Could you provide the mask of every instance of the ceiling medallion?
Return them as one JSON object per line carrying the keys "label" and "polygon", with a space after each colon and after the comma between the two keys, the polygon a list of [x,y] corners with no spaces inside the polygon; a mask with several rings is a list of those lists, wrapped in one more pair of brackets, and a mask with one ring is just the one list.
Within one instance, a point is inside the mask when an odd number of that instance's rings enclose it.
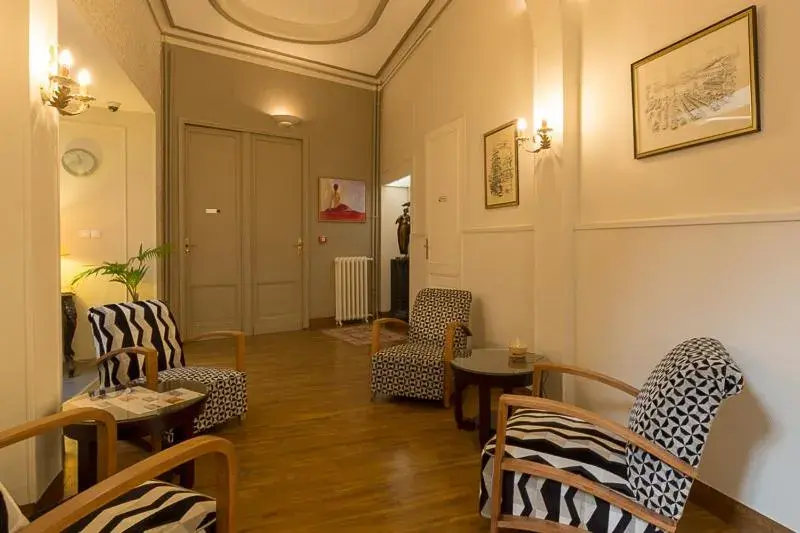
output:
{"label": "ceiling medallion", "polygon": [[208,0],[211,5],[219,14],[230,22],[247,31],[268,38],[297,44],[335,44],[353,40],[371,31],[380,19],[389,0],[358,0],[356,12],[350,18],[329,23],[305,23],[271,16],[264,12],[250,7],[248,0]]}

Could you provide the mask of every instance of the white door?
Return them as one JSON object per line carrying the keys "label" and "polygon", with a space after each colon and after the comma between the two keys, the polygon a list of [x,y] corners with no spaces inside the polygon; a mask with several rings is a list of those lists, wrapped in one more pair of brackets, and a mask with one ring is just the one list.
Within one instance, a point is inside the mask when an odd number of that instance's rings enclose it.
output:
{"label": "white door", "polygon": [[251,305],[253,330],[255,334],[300,330],[303,326],[303,226],[302,219],[303,177],[302,166],[303,156],[301,140],[255,135],[251,138],[253,155],[251,215],[252,225]]}
{"label": "white door", "polygon": [[464,119],[458,119],[426,135],[425,148],[425,183],[427,234],[426,257],[428,286],[458,288],[460,284],[461,268],[461,244],[459,199],[459,185],[463,178],[465,153],[464,148]]}
{"label": "white door", "polygon": [[242,294],[243,274],[242,270],[241,171],[241,133],[232,131],[192,126],[187,126],[185,133],[185,150],[182,211],[183,231],[181,246],[182,259],[183,306],[185,335],[192,336],[215,330],[239,330],[243,329]]}

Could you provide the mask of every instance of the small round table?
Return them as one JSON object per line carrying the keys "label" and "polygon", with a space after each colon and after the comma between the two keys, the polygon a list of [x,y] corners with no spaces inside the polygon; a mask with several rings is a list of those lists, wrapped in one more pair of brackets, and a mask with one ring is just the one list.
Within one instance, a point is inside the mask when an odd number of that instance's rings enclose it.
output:
{"label": "small round table", "polygon": [[[454,390],[455,420],[458,428],[464,430],[474,430],[477,424],[480,445],[484,446],[491,437],[492,432],[491,411],[491,389],[496,388],[502,389],[504,393],[512,393],[513,389],[532,385],[534,364],[545,360],[544,356],[528,353],[524,359],[512,360],[508,349],[502,348],[493,349],[473,349],[471,357],[455,358],[451,363],[454,376]],[[478,389],[479,410],[477,421],[463,420],[463,390],[470,385],[475,385]]]}
{"label": "small round table", "polygon": [[[94,407],[102,409],[113,415],[117,423],[117,440],[136,442],[147,436],[161,436],[165,431],[174,430],[173,445],[188,439],[193,435],[193,421],[199,414],[206,400],[207,388],[201,383],[185,380],[171,380],[160,384],[157,393],[140,386],[108,393],[105,398],[83,394],[67,400],[62,406],[62,411],[85,407]],[[97,461],[98,445],[96,423],[86,422],[67,426],[64,430],[65,436],[77,441],[78,453],[78,491],[84,491],[98,482]],[[181,487],[192,488],[194,481],[194,462],[189,462],[176,468]],[[153,443],[153,451],[159,451],[161,444],[160,439]]]}

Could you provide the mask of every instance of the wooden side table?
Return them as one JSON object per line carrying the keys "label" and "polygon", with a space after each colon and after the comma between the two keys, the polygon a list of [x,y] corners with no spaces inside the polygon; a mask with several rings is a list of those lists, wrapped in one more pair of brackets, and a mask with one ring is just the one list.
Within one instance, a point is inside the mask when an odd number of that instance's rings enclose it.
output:
{"label": "wooden side table", "polygon": [[[451,362],[454,378],[454,415],[457,427],[461,430],[478,430],[479,442],[482,448],[492,435],[491,389],[502,389],[504,393],[511,393],[518,388],[531,386],[533,382],[533,368],[535,363],[540,363],[546,360],[544,356],[529,353],[524,360],[516,361],[510,360],[508,349],[474,349],[470,357],[456,358]],[[477,420],[465,420],[463,414],[463,394],[465,387],[475,385],[478,389],[478,399],[479,407]]]}

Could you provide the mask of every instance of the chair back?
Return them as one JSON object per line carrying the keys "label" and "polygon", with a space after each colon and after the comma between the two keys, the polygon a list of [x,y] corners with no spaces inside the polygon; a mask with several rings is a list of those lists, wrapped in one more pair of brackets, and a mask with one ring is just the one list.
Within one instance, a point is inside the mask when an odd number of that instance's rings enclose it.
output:
{"label": "chair back", "polygon": [[[470,291],[445,288],[423,288],[417,295],[410,314],[409,327],[409,342],[418,342],[431,343],[444,346],[445,340],[445,331],[448,324],[454,322],[469,324],[472,295]],[[456,333],[454,348],[456,352],[467,351],[467,338],[463,331],[459,329]]]}
{"label": "chair back", "polygon": [[[158,371],[185,366],[185,362],[180,334],[174,317],[165,303],[159,300],[152,299],[140,301],[112,304],[90,308],[88,316],[94,338],[97,358],[110,351],[126,347],[140,347],[153,349],[158,353]],[[102,386],[107,387],[124,384],[144,377],[144,357],[137,354],[128,354],[107,360],[100,364],[98,369]]]}
{"label": "chair back", "polygon": [[[698,467],[711,425],[723,400],[739,393],[743,388],[743,373],[719,341],[708,338],[695,338],[681,343],[665,356],[646,381],[635,401],[628,420],[630,429],[664,448],[694,467]],[[648,508],[665,516],[677,519],[681,517],[693,481],[630,443],[627,448],[628,481],[637,501]]]}

